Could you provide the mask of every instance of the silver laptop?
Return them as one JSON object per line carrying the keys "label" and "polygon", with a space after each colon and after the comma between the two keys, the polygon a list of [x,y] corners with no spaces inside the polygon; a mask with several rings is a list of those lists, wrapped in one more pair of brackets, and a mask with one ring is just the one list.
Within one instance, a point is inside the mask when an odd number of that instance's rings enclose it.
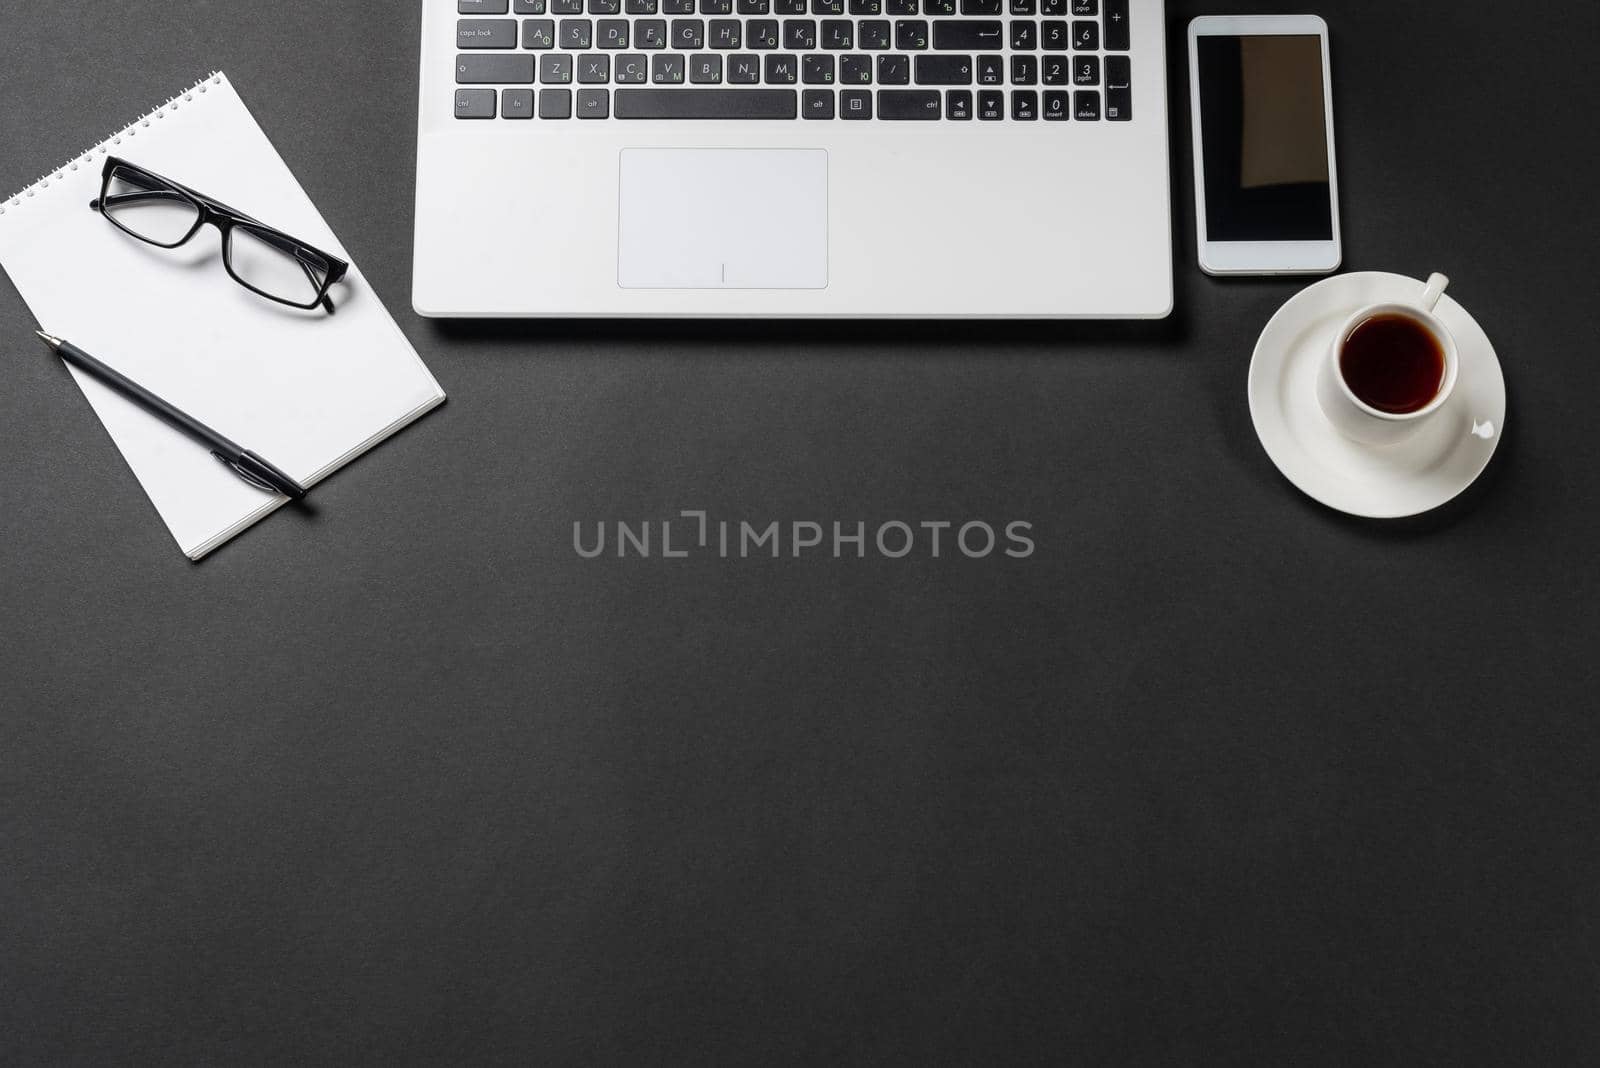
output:
{"label": "silver laptop", "polygon": [[1163,0],[424,0],[413,304],[421,315],[442,317],[639,316],[1159,318],[1172,309],[1172,261]]}

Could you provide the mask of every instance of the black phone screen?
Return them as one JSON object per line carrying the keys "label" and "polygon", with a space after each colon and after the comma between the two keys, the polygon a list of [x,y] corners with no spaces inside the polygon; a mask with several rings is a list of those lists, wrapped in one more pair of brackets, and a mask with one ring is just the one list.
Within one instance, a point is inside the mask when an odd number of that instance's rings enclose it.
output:
{"label": "black phone screen", "polygon": [[1209,241],[1313,241],[1334,239],[1321,39],[1315,35],[1199,36],[1197,42],[1207,235]]}

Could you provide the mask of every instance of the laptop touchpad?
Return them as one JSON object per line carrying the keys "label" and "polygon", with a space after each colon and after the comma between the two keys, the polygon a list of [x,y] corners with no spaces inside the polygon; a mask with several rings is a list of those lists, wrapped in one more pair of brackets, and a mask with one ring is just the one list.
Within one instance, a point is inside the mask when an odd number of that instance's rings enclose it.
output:
{"label": "laptop touchpad", "polygon": [[828,171],[826,151],[815,149],[638,149],[620,151],[618,282],[622,288],[727,289],[820,289],[828,283]]}

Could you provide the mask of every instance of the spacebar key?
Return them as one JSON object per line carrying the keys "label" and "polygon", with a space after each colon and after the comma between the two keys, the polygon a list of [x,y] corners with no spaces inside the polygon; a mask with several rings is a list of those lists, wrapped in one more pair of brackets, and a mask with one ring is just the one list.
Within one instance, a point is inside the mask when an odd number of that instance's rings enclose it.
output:
{"label": "spacebar key", "polygon": [[796,119],[798,112],[797,91],[785,89],[632,89],[620,88],[614,91],[614,114],[617,119]]}

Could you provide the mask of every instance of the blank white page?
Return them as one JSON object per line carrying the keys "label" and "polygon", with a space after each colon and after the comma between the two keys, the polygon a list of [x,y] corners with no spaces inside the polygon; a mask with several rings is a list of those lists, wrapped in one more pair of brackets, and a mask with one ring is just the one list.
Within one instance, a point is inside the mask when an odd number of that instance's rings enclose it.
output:
{"label": "blank white page", "polygon": [[[67,339],[306,484],[314,484],[445,400],[443,392],[354,264],[333,291],[336,314],[298,311],[269,302],[236,284],[223,269],[218,231],[206,226],[183,249],[162,250],[133,239],[92,211],[106,154],[120,156],[201,192],[342,258],[350,258],[223,74],[208,79],[0,206],[0,261],[45,332]],[[283,504],[286,499],[248,486],[200,445],[75,369],[75,378],[184,552],[195,560]]]}

